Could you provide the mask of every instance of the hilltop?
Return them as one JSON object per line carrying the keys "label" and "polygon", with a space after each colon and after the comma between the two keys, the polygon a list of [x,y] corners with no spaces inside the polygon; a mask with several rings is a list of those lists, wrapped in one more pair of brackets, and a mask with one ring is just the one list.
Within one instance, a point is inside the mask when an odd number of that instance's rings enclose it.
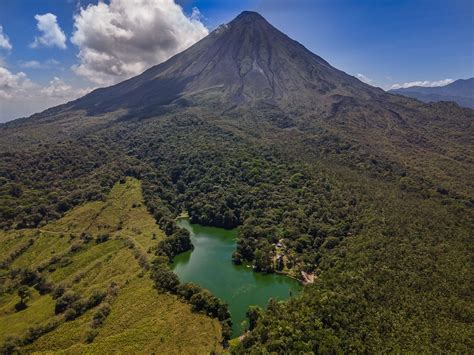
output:
{"label": "hilltop", "polygon": [[405,88],[390,90],[391,93],[398,94],[417,99],[424,102],[452,101],[457,103],[461,106],[469,108],[474,108],[474,78],[468,79],[459,79],[447,85],[439,87],[424,87],[416,86]]}

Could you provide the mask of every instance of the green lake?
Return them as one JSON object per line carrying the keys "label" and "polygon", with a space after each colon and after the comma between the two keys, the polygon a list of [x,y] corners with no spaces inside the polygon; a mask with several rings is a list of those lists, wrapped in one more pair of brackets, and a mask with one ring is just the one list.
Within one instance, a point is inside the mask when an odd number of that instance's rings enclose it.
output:
{"label": "green lake", "polygon": [[173,271],[177,274],[181,282],[193,282],[209,290],[216,296],[228,303],[233,323],[233,337],[242,334],[242,322],[246,320],[245,313],[250,305],[257,305],[265,308],[270,298],[282,300],[294,295],[302,289],[298,281],[283,275],[254,273],[248,265],[234,265],[230,259],[236,246],[236,230],[226,230],[221,228],[207,227],[191,223],[186,219],[180,219],[177,224],[190,232],[194,250],[179,255],[174,258],[172,266]]}

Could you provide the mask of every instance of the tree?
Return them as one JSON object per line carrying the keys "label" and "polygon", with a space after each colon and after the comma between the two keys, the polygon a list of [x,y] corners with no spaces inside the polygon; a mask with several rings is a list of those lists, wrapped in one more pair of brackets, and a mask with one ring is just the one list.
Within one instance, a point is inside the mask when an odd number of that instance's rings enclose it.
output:
{"label": "tree", "polygon": [[246,316],[249,320],[249,330],[252,331],[255,327],[259,318],[260,318],[263,312],[263,311],[260,307],[256,306],[250,306],[247,311],[246,314]]}
{"label": "tree", "polygon": [[150,277],[154,282],[157,289],[164,291],[175,292],[179,284],[179,280],[176,274],[175,274],[165,265],[161,264],[152,268]]}
{"label": "tree", "polygon": [[177,294],[184,299],[189,301],[193,295],[201,291],[201,287],[193,283],[189,282],[190,283],[180,284],[177,289]]}
{"label": "tree", "polygon": [[257,271],[263,272],[270,273],[274,271],[274,265],[273,260],[274,250],[273,246],[272,246],[267,243],[262,246],[262,248],[255,251],[254,260],[254,264]]}
{"label": "tree", "polygon": [[10,187],[10,195],[17,198],[21,196],[23,192],[21,186],[20,186],[16,184],[12,184]]}
{"label": "tree", "polygon": [[27,286],[21,285],[17,293],[20,298],[20,300],[15,306],[16,311],[20,311],[26,309],[27,307],[27,302],[29,301],[31,294]]}

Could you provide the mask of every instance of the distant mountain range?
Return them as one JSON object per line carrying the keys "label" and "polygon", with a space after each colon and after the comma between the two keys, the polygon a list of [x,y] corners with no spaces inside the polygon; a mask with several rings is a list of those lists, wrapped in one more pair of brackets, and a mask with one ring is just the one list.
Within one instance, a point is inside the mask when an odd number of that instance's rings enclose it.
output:
{"label": "distant mountain range", "polygon": [[474,78],[468,79],[459,79],[448,85],[439,87],[424,87],[416,86],[405,88],[390,90],[391,93],[400,94],[408,97],[415,98],[421,101],[426,102],[451,101],[458,103],[461,106],[470,108],[474,108]]}

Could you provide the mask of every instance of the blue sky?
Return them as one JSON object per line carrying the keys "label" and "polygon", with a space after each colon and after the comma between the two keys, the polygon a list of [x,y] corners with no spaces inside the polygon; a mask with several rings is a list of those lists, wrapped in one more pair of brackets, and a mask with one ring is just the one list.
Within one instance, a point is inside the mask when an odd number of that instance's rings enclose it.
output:
{"label": "blue sky", "polygon": [[[42,109],[42,105],[55,104],[75,96],[83,90],[113,83],[131,75],[179,50],[205,35],[202,25],[211,30],[220,24],[230,21],[243,10],[254,10],[259,12],[276,27],[301,43],[336,67],[384,89],[412,82],[422,82],[427,85],[444,83],[446,79],[468,78],[474,76],[474,1],[470,0],[295,0],[250,0],[232,1],[182,0],[176,2],[183,8],[185,16],[191,16],[194,7],[199,9],[200,17],[195,13],[194,19],[200,23],[191,23],[173,38],[174,46],[160,55],[145,51],[136,55],[141,64],[132,68],[130,60],[119,57],[128,54],[126,48],[137,48],[129,42],[121,44],[87,33],[87,25],[102,20],[100,15],[97,20],[85,15],[81,38],[72,43],[71,38],[75,30],[75,15],[89,4],[96,6],[99,0],[0,0],[0,25],[4,29],[0,34],[0,67],[7,78],[3,80],[22,86],[19,91],[11,91],[2,97],[2,73],[0,68],[0,122]],[[56,36],[50,42],[37,27],[39,22],[35,15],[51,14],[56,16]],[[117,74],[99,72],[107,65],[115,68],[113,62],[99,63],[93,61],[100,53],[100,40],[104,41],[104,51],[120,63]],[[159,44],[168,42],[157,39],[163,27],[153,28],[153,37],[143,32],[147,29],[135,28],[129,31],[141,31],[136,37],[142,42],[150,38],[154,52],[160,51]],[[21,104],[21,95],[32,84],[37,93],[34,98],[29,98],[30,106]],[[147,0],[156,7],[171,0]],[[116,44],[125,48],[122,52],[109,49]],[[53,19],[42,18],[50,30]],[[166,26],[174,30],[172,21],[165,18]],[[144,0],[128,0],[126,7]],[[1,45],[2,37],[8,40],[8,45]],[[60,42],[62,32],[66,41]],[[159,14],[155,22],[161,22]],[[105,1],[105,6],[110,5],[110,1]],[[40,95],[49,95],[47,100]],[[37,45],[32,47],[36,37]],[[113,13],[105,8],[107,14]]]}

